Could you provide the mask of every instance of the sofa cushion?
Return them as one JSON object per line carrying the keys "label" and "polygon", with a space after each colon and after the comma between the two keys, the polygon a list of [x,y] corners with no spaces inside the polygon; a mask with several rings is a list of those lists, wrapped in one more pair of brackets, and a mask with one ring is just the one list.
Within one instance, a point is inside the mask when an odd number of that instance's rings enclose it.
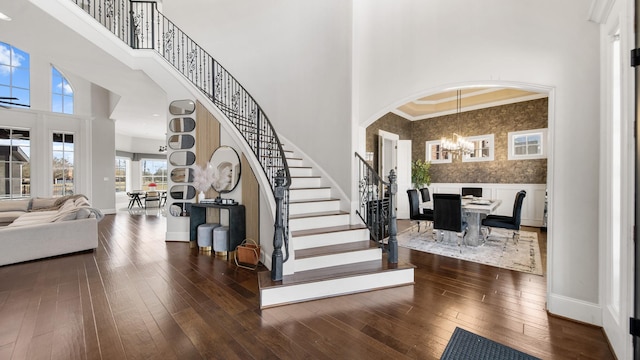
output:
{"label": "sofa cushion", "polygon": [[13,211],[21,211],[25,212],[28,211],[31,199],[21,199],[17,200],[0,200],[0,212]]}
{"label": "sofa cushion", "polygon": [[24,211],[2,211],[4,212],[0,212],[0,225],[6,225],[11,223],[15,220],[22,215],[27,213]]}
{"label": "sofa cushion", "polygon": [[10,224],[7,226],[10,227],[25,226],[43,223],[47,223],[51,222],[51,218],[55,216],[59,212],[55,211],[40,211],[38,212],[33,212],[25,213],[16,219]]}
{"label": "sofa cushion", "polygon": [[55,204],[56,198],[33,198],[31,204],[31,211],[36,211],[51,210],[53,209]]}

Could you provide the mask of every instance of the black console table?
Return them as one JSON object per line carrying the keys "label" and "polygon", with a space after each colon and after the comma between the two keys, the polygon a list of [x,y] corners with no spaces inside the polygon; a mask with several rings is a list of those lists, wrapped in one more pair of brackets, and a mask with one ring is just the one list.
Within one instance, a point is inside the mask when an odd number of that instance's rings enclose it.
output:
{"label": "black console table", "polygon": [[228,246],[229,252],[235,250],[237,246],[241,244],[246,237],[245,214],[245,205],[227,205],[211,203],[195,203],[191,205],[190,224],[190,241],[197,241],[197,229],[199,225],[206,223],[206,212],[208,208],[213,208],[223,210],[227,210],[229,213],[229,226]]}

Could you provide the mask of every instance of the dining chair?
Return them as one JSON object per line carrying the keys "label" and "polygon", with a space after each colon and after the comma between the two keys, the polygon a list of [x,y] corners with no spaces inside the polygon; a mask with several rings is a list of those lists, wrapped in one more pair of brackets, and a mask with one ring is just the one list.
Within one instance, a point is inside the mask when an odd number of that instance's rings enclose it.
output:
{"label": "dining chair", "polygon": [[[481,230],[484,236],[484,241],[486,242],[490,235],[492,228],[500,228],[513,230],[513,242],[517,245],[520,235],[521,214],[522,210],[523,201],[526,195],[526,190],[521,190],[516,194],[513,209],[512,216],[494,215],[487,215],[487,217],[481,221],[482,226]],[[503,246],[506,248],[508,237]]]}
{"label": "dining chair", "polygon": [[128,208],[131,209],[135,203],[136,201],[136,197],[132,194],[130,192],[126,192],[127,195],[129,199]]}
{"label": "dining chair", "polygon": [[158,191],[147,191],[145,197],[144,196],[145,204],[145,208],[147,208],[147,204],[148,202],[152,202],[154,201],[158,203],[158,207],[160,207],[160,195]]}
{"label": "dining chair", "polygon": [[[427,187],[426,187],[419,189],[421,196],[422,202],[423,204],[431,201],[429,190]],[[430,209],[427,209],[423,208],[423,213]]]}
{"label": "dining chair", "polygon": [[463,187],[461,190],[462,196],[466,196],[471,195],[474,197],[482,197],[483,193],[483,189],[482,188],[472,187]]}
{"label": "dining chair", "polygon": [[420,221],[426,221],[431,224],[434,220],[434,211],[430,209],[424,209],[421,214],[419,204],[418,190],[414,189],[408,189],[407,192],[409,200],[410,219],[416,221],[418,225],[418,232],[420,232]]}
{"label": "dining chair", "polygon": [[[463,216],[462,209],[462,200],[460,194],[445,194],[435,193],[433,194],[434,208],[434,219],[433,226],[435,231],[440,230],[439,233],[444,238],[445,231],[450,232],[455,232],[458,237],[458,245],[460,248],[466,234],[468,226]],[[438,237],[436,234],[436,241],[438,241]]]}

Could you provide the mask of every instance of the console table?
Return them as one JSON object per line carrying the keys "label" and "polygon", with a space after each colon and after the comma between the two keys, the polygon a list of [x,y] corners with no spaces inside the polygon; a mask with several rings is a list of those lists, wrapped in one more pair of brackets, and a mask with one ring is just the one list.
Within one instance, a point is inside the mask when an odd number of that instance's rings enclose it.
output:
{"label": "console table", "polygon": [[195,203],[191,205],[190,224],[190,241],[197,241],[197,229],[199,225],[206,223],[206,215],[207,209],[219,209],[220,211],[225,210],[229,212],[229,223],[228,250],[227,257],[229,257],[229,252],[235,250],[237,246],[241,244],[246,237],[245,216],[245,205],[226,205],[210,203]]}

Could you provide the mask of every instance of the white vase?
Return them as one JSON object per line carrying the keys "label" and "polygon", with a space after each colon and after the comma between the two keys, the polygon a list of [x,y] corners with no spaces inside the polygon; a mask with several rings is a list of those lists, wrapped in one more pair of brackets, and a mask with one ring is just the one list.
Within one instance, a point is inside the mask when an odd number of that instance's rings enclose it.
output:
{"label": "white vase", "polygon": [[200,191],[199,195],[198,196],[198,202],[202,202],[205,198],[205,195],[203,191]]}

